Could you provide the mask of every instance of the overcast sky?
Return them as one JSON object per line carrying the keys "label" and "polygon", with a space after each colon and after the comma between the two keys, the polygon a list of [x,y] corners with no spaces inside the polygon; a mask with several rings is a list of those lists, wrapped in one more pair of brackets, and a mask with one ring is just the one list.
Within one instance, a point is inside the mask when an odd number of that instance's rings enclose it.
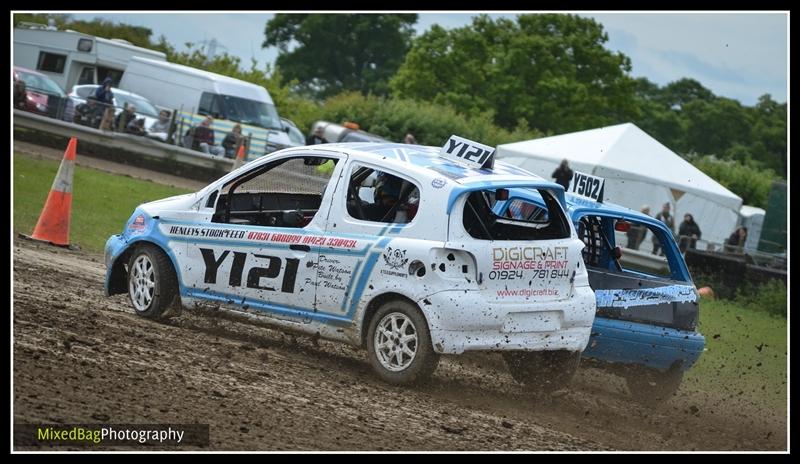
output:
{"label": "overcast sky", "polygon": [[[787,96],[787,64],[788,56],[787,15],[783,13],[588,13],[579,15],[592,17],[604,25],[609,37],[607,48],[620,51],[631,58],[633,77],[643,76],[660,85],[685,77],[695,78],[718,95],[734,98],[747,105],[754,105],[761,94],[770,93],[775,100],[785,103]],[[219,43],[218,52],[226,51],[241,58],[246,65],[253,56],[261,63],[274,63],[278,49],[262,49],[265,23],[274,15],[267,13],[226,13],[123,13],[73,14],[73,18],[88,20],[98,17],[113,21],[148,27],[153,30],[154,39],[163,34],[171,44],[184,51],[184,42],[200,42],[215,39]],[[420,13],[416,28],[418,35],[436,23],[448,29],[468,25],[475,13]],[[490,14],[493,18],[502,17],[514,18],[516,14]]]}

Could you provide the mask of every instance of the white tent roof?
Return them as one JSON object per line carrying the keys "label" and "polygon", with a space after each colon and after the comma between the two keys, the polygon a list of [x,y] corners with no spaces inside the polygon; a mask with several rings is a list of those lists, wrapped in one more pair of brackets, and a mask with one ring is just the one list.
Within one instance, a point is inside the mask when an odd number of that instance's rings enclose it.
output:
{"label": "white tent roof", "polygon": [[523,159],[532,157],[550,160],[557,164],[563,159],[568,159],[572,168],[603,177],[644,181],[667,186],[672,189],[702,197],[738,212],[742,202],[741,198],[731,192],[633,124],[627,123],[618,125],[497,146],[497,156],[510,162],[525,167]]}

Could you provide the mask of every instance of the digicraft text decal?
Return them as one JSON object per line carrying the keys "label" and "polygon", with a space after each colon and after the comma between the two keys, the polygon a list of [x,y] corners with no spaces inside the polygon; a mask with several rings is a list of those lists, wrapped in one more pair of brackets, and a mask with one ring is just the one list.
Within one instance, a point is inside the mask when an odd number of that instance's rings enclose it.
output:
{"label": "digicraft text decal", "polygon": [[569,276],[567,255],[568,247],[538,247],[532,246],[518,247],[497,247],[492,249],[492,271],[489,276],[490,279],[510,280],[522,278],[521,274],[496,272],[521,269],[526,270],[535,270],[533,278],[556,278]]}

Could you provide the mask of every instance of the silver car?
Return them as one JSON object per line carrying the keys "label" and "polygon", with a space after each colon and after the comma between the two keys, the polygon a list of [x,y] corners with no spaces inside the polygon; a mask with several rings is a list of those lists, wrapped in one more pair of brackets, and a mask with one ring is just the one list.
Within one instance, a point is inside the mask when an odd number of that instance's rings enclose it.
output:
{"label": "silver car", "polygon": [[[159,111],[150,101],[143,97],[127,91],[112,87],[112,92],[114,96],[115,116],[122,112],[125,105],[134,105],[136,109],[135,113],[137,116],[145,119],[145,130],[149,130],[152,125],[158,120]],[[100,85],[87,84],[89,85],[82,85],[74,86],[68,96],[73,102],[75,107],[86,102],[88,97],[94,95]],[[164,134],[164,139],[166,138],[166,134]]]}

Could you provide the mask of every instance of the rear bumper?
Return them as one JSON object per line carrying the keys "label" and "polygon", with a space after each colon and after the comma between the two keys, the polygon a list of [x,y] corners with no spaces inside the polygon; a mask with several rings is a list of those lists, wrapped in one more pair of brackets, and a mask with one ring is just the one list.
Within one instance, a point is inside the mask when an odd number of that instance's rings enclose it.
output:
{"label": "rear bumper", "polygon": [[487,303],[477,292],[449,291],[437,293],[418,302],[428,321],[435,352],[457,354],[467,351],[495,351],[506,350],[529,351],[559,350],[582,351],[588,344],[596,306],[594,293],[589,286],[575,288],[571,298],[559,301],[538,302],[534,299],[524,304],[507,304]]}
{"label": "rear bumper", "polygon": [[687,370],[698,360],[704,349],[705,339],[700,333],[625,321],[597,317],[594,323],[589,344],[583,354],[584,358],[591,358],[612,363],[641,365],[660,370],[668,370],[675,362],[681,362],[681,370]]}

